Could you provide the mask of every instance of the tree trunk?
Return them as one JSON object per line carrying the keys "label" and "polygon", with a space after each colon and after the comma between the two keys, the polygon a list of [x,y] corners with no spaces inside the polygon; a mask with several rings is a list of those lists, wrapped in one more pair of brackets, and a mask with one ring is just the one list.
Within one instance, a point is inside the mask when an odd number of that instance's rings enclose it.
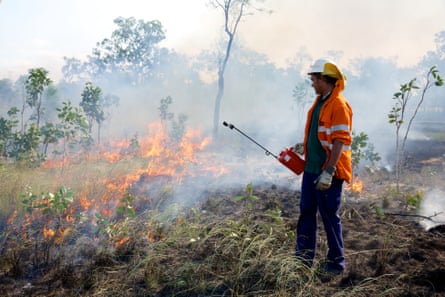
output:
{"label": "tree trunk", "polygon": [[219,124],[220,118],[220,108],[222,99],[224,92],[224,78],[223,73],[219,70],[218,77],[218,89],[217,94],[215,99],[214,114],[214,118],[213,127],[214,125],[213,134],[214,138],[216,138],[217,137]]}
{"label": "tree trunk", "polygon": [[40,93],[39,96],[37,103],[36,111],[37,117],[36,121],[37,127],[39,130],[40,126],[41,108],[42,100],[43,93]]}
{"label": "tree trunk", "polygon": [[225,18],[225,31],[228,37],[228,41],[227,45],[224,59],[220,63],[218,71],[218,89],[217,94],[215,100],[213,136],[215,140],[216,136],[217,138],[219,125],[220,109],[221,103],[224,92],[224,74],[225,70],[230,54],[232,45],[237,29],[239,23],[243,15],[244,7],[247,2],[241,1],[241,5],[232,26],[230,24],[229,18],[230,14],[231,6],[234,5],[231,0],[225,0],[224,4],[217,2],[216,6],[221,8],[224,12]]}

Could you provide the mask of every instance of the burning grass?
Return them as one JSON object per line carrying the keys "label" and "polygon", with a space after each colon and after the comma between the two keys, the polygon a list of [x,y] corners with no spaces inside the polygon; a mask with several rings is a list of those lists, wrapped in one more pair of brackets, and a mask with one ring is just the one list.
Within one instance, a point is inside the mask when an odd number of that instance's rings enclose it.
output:
{"label": "burning grass", "polygon": [[45,220],[41,217],[23,225],[11,224],[6,231],[0,260],[2,265],[0,287],[5,296],[123,296],[376,296],[408,296],[433,295],[444,291],[442,276],[432,273],[439,272],[445,260],[442,254],[445,243],[443,235],[424,231],[412,221],[378,216],[369,205],[352,201],[346,203],[341,213],[344,222],[347,268],[345,275],[323,284],[318,276],[318,264],[327,249],[321,227],[316,265],[310,269],[293,257],[298,196],[299,192],[271,185],[253,187],[253,194],[259,198],[250,208],[233,198],[243,194],[244,189],[207,191],[205,200],[193,207],[184,207],[178,204],[171,204],[163,210],[147,209],[132,217],[116,217],[107,221],[84,224],[80,219],[70,224],[71,231],[65,234],[44,235]]}
{"label": "burning grass", "polygon": [[[417,195],[431,179],[409,175],[402,195],[395,193],[390,183],[390,173],[385,171],[364,174],[346,193],[342,214],[348,270],[341,276],[327,283],[320,282],[319,267],[327,248],[321,226],[316,266],[309,268],[293,257],[298,204],[297,180],[293,175],[291,187],[265,182],[248,187],[248,196],[258,198],[247,200],[245,185],[229,187],[225,181],[230,172],[229,166],[218,164],[214,153],[199,145],[187,147],[191,147],[187,154],[169,150],[157,154],[129,153],[123,149],[114,157],[101,158],[93,155],[66,163],[62,171],[60,167],[24,169],[13,164],[0,165],[1,200],[0,221],[0,292],[2,296],[327,296],[439,296],[445,292],[444,255],[445,241],[443,233],[436,229],[426,233],[413,218],[384,214],[393,213],[413,214],[422,195]],[[255,170],[255,175],[278,180],[279,174]],[[242,164],[250,164],[246,158]]]}
{"label": "burning grass", "polygon": [[[237,207],[231,197],[214,195],[199,208],[186,208],[173,204],[161,211],[157,209],[146,210],[133,217],[116,217],[107,221],[98,217],[96,222],[82,223],[82,218],[73,214],[74,221],[53,223],[53,218],[42,213],[34,213],[26,218],[25,225],[16,217],[12,218],[6,229],[1,257],[3,275],[8,279],[31,280],[31,286],[16,287],[7,292],[10,297],[24,291],[51,296],[83,295],[88,296],[220,296],[252,294],[268,295],[295,291],[314,279],[310,270],[293,259],[291,253],[294,236],[279,212],[268,211],[263,214],[257,210]],[[221,207],[225,202],[232,205],[228,210]],[[2,287],[8,290],[8,283],[4,282]]]}

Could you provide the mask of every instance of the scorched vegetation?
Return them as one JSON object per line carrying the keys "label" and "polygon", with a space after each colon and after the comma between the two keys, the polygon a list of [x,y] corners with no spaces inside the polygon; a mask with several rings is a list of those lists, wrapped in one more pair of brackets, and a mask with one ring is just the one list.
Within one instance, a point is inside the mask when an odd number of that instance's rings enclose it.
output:
{"label": "scorched vegetation", "polygon": [[[0,290],[3,296],[376,296],[439,296],[445,292],[443,267],[445,242],[443,232],[438,228],[427,231],[420,226],[415,216],[418,205],[414,201],[422,200],[422,187],[412,186],[412,178],[425,187],[438,181],[431,177],[439,167],[425,167],[422,173],[406,176],[406,183],[401,183],[404,195],[403,200],[388,181],[391,173],[382,170],[362,174],[363,190],[359,193],[347,189],[341,214],[344,224],[345,244],[348,267],[345,273],[327,283],[320,282],[318,266],[326,252],[326,242],[319,236],[317,262],[311,269],[293,257],[296,221],[298,214],[298,177],[290,175],[287,187],[269,182],[230,187],[220,186],[226,175],[216,171],[191,172],[189,168],[198,155],[201,163],[214,153],[196,146],[194,153],[187,159],[170,151],[146,156],[140,150],[129,154],[125,149],[112,158],[93,156],[65,164],[64,170],[48,162],[45,167],[25,168],[4,162],[0,167],[1,195],[1,210]],[[213,179],[206,179],[205,191],[193,191],[206,175],[212,175]],[[175,168],[176,174],[159,171],[166,164]],[[279,176],[281,172],[264,173],[265,180]],[[147,145],[142,137],[139,142],[140,147]],[[168,136],[158,136],[168,142]]]}

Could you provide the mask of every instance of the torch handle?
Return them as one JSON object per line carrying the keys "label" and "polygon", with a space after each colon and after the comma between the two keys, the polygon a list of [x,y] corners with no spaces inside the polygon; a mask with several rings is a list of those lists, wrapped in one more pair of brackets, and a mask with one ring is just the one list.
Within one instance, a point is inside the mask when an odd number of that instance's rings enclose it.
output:
{"label": "torch handle", "polygon": [[236,127],[232,124],[225,121],[223,123],[224,126],[228,127],[233,130],[234,129],[241,134],[247,138],[258,146],[264,150],[266,155],[270,155],[274,157],[274,158],[278,160],[279,159],[278,156],[269,151],[269,150],[260,144],[252,138]]}

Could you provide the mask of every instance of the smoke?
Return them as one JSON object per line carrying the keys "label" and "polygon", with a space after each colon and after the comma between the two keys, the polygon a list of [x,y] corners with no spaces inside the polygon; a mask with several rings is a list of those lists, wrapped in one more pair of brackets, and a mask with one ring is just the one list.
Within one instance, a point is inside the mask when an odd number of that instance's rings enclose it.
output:
{"label": "smoke", "polygon": [[428,230],[435,227],[439,225],[445,225],[445,192],[437,188],[430,190],[425,196],[425,197],[422,201],[420,206],[419,213],[421,215],[430,218],[430,220],[426,219],[420,222],[424,228]]}
{"label": "smoke", "polygon": [[[303,130],[307,111],[314,99],[312,87],[307,81],[307,68],[315,58],[311,57],[307,52],[296,53],[295,61],[289,61],[285,67],[279,67],[271,62],[263,55],[237,46],[233,48],[225,74],[224,96],[221,105],[219,136],[219,142],[204,153],[215,155],[211,159],[213,163],[230,169],[230,173],[221,177],[186,181],[176,192],[187,193],[193,196],[213,186],[245,185],[250,182],[259,183],[263,181],[298,187],[298,177],[269,156],[265,156],[263,150],[245,138],[222,126],[223,120],[231,123],[246,133],[272,152],[278,155],[281,150],[303,140]],[[181,114],[187,115],[186,127],[191,129],[202,128],[203,136],[211,136],[213,128],[214,104],[217,88],[216,80],[202,80],[201,74],[206,71],[214,76],[215,70],[208,65],[216,65],[217,61],[199,61],[199,57],[192,57],[176,55],[154,70],[153,80],[139,86],[120,83],[119,78],[109,78],[113,83],[106,85],[98,84],[105,94],[113,94],[120,98],[119,105],[111,110],[111,116],[103,123],[101,135],[104,139],[131,138],[137,135],[142,137],[147,134],[148,124],[160,121],[159,108],[161,99],[171,96],[173,101],[168,110],[176,117]],[[348,77],[344,94],[351,104],[353,111],[353,130],[358,133],[363,132],[367,134],[377,153],[383,158],[384,166],[391,165],[395,142],[395,127],[388,123],[388,115],[394,103],[392,97],[402,84],[417,76],[419,68],[399,68],[394,58],[369,57],[353,60],[348,63],[333,51],[331,55]],[[307,104],[300,104],[292,94],[297,85],[302,86],[303,101]],[[75,100],[72,96],[60,93],[60,98]],[[436,114],[437,118],[443,117],[443,108],[441,112]]]}
{"label": "smoke", "polygon": [[[221,141],[219,147],[212,146],[212,150],[220,156],[231,156],[230,161],[240,157],[257,159],[236,170],[240,173],[232,176],[232,181],[237,184],[259,179],[255,173],[271,166],[275,169],[281,166],[264,155],[263,150],[241,136],[223,127],[221,122],[226,121],[235,125],[275,154],[279,154],[281,150],[303,140],[303,130],[307,111],[314,99],[312,87],[307,81],[306,68],[314,59],[306,54],[304,60],[290,61],[286,68],[279,68],[262,55],[242,48],[236,47],[232,53],[225,75],[224,95],[221,105],[219,135]],[[206,65],[200,64],[190,65],[190,58],[183,57],[170,64],[161,65],[157,70],[164,79],[137,87],[115,84],[103,87],[105,92],[115,94],[120,97],[120,104],[103,128],[103,136],[131,138],[136,134],[143,136],[146,132],[148,123],[159,121],[159,109],[161,99],[171,95],[173,102],[168,110],[176,116],[183,114],[187,116],[186,126],[192,128],[201,127],[205,136],[212,136],[214,104],[217,89],[215,80],[205,82],[200,79],[199,72]],[[348,77],[345,94],[353,109],[353,130],[358,133],[363,132],[369,136],[369,141],[383,159],[383,166],[392,166],[395,141],[395,127],[388,123],[388,114],[394,102],[391,98],[401,84],[416,76],[418,69],[398,68],[395,59],[370,57],[351,61],[349,64],[339,64]],[[305,105],[299,104],[292,93],[297,84],[305,87]],[[240,160],[238,166],[247,162]],[[252,172],[246,173],[252,168]]]}
{"label": "smoke", "polygon": [[[188,165],[191,175],[179,184],[174,184],[174,201],[181,204],[190,205],[202,199],[204,193],[217,189],[242,188],[252,182],[255,190],[256,185],[268,183],[295,189],[299,189],[299,177],[291,172],[272,157],[266,155],[262,149],[238,133],[223,126],[223,120],[233,124],[277,156],[281,150],[303,140],[303,131],[307,110],[315,98],[311,85],[307,81],[305,65],[309,65],[312,57],[300,63],[289,63],[288,68],[278,68],[272,64],[263,56],[237,48],[233,54],[226,70],[224,95],[221,105],[219,139],[216,143],[197,155],[198,163]],[[141,136],[146,135],[148,123],[159,121],[159,112],[160,100],[168,96],[172,96],[173,102],[168,110],[176,115],[185,114],[187,118],[186,127],[193,129],[201,126],[203,137],[212,136],[214,103],[217,88],[216,81],[202,81],[193,69],[188,69],[189,65],[178,62],[174,65],[163,65],[159,71],[164,73],[165,81],[134,87],[116,84],[103,89],[120,97],[120,104],[104,127],[107,136],[130,138],[136,133]],[[399,68],[394,59],[372,58],[362,58],[340,66],[348,78],[344,94],[351,104],[353,111],[353,130],[358,133],[363,132],[367,134],[376,151],[383,158],[381,166],[392,167],[395,142],[395,127],[388,123],[388,115],[394,103],[392,97],[402,84],[415,77],[420,70],[416,68]],[[209,163],[215,166],[227,169],[226,173],[219,176],[205,176],[193,173]],[[438,207],[430,204],[438,201],[439,194],[433,192],[428,195],[436,198],[426,198],[423,206],[423,215],[431,216]],[[299,104],[292,93],[297,84],[302,84],[305,88],[305,105]],[[206,160],[202,165],[198,162]]]}

